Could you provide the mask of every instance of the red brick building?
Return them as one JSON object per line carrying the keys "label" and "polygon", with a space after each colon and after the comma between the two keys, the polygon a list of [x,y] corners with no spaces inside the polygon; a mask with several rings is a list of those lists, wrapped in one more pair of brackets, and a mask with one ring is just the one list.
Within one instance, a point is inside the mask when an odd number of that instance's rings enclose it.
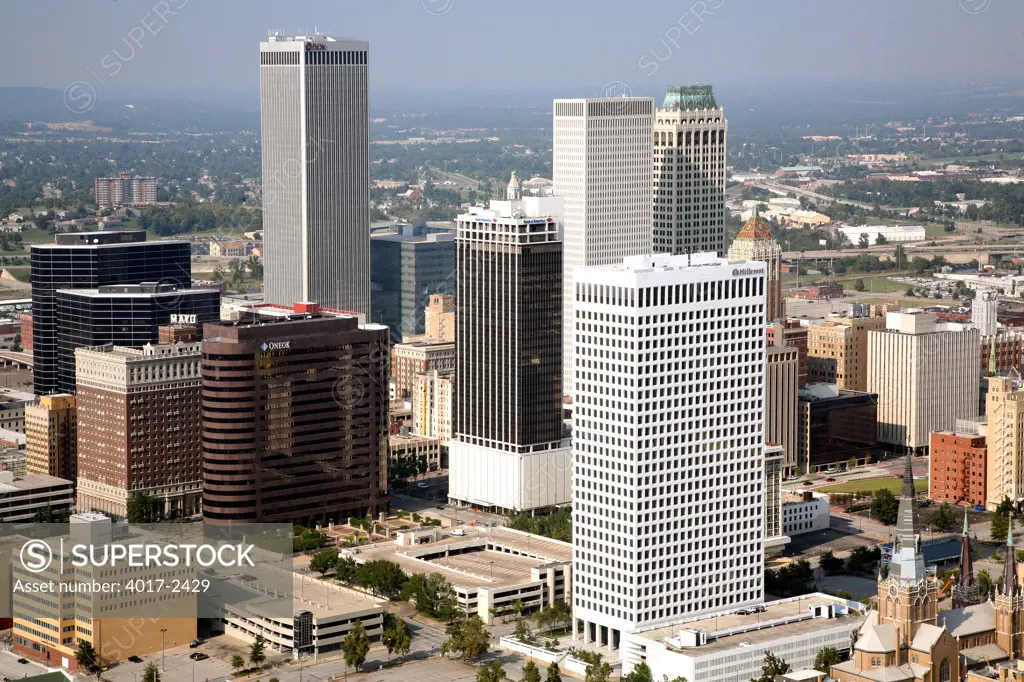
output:
{"label": "red brick building", "polygon": [[32,329],[33,319],[31,313],[20,313],[20,323],[21,345],[25,350],[33,348],[33,334]]}
{"label": "red brick building", "polygon": [[933,432],[930,436],[930,496],[934,501],[962,505],[984,505],[986,501],[986,472],[987,450],[985,437],[980,435],[950,432]]}
{"label": "red brick building", "polygon": [[831,283],[795,290],[791,294],[792,298],[815,300],[828,300],[836,298],[842,298],[844,294],[843,285],[838,283]]}

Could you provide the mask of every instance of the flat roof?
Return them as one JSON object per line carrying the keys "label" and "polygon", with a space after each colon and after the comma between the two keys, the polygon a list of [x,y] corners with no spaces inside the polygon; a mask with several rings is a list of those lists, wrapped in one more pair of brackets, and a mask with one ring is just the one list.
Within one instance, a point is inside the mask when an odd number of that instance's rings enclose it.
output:
{"label": "flat roof", "polygon": [[20,490],[25,490],[44,487],[65,486],[74,486],[72,481],[45,474],[28,474],[8,483],[0,483],[0,493],[5,493]]}
{"label": "flat roof", "polygon": [[[360,547],[356,558],[363,561],[386,559],[397,562],[408,573],[440,573],[455,587],[497,587],[531,582],[531,569],[553,563],[570,563],[572,558],[571,544],[504,528],[485,528],[465,527],[466,536],[451,536],[446,528],[444,538],[435,542],[404,547],[398,546],[396,542],[390,541]],[[443,553],[447,546],[469,550],[461,554],[422,559],[417,556],[427,553]],[[486,549],[488,543],[528,554],[524,556]],[[472,548],[472,542],[479,543],[479,548]]]}
{"label": "flat roof", "polygon": [[[798,597],[763,603],[764,612],[742,615],[734,611],[701,617],[697,619],[636,634],[646,639],[662,641],[670,637],[675,637],[683,630],[695,630],[707,632],[709,639],[708,644],[692,647],[671,647],[687,655],[698,657],[735,649],[742,643],[746,646],[760,646],[780,639],[809,635],[837,627],[846,626],[853,628],[859,627],[867,610],[867,606],[821,593],[814,593]],[[858,611],[850,607],[846,614],[837,615],[830,619],[810,617],[809,607],[827,604],[851,606],[856,604]],[[799,620],[785,621],[798,616],[804,616]],[[722,633],[712,640],[713,633]]]}

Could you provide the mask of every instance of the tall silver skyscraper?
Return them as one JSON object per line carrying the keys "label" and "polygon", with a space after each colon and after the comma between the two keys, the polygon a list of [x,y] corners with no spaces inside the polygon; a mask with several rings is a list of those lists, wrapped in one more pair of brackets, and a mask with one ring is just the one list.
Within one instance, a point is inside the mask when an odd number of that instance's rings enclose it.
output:
{"label": "tall silver skyscraper", "polygon": [[574,328],[572,274],[575,268],[620,263],[623,257],[650,253],[652,249],[652,131],[654,104],[653,98],[614,98],[558,99],[554,101],[553,134],[553,178],[555,193],[564,198],[563,339],[563,391],[572,395],[573,375]]}
{"label": "tall silver skyscraper", "polygon": [[370,314],[368,42],[320,35],[283,37],[274,35],[260,45],[260,59],[265,294],[267,302],[288,305],[298,301],[317,301],[324,307]]}
{"label": "tall silver skyscraper", "polygon": [[724,256],[724,236],[727,122],[722,108],[716,103],[711,86],[672,86],[667,89],[663,105],[655,114],[653,160],[654,225],[653,238],[655,251],[676,254],[713,251]]}

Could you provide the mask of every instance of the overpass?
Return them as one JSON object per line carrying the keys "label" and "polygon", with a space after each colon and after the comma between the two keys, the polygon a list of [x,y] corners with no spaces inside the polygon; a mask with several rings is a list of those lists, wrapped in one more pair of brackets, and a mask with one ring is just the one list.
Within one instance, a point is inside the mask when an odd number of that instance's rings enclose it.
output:
{"label": "overpass", "polygon": [[32,352],[19,352],[8,350],[0,350],[0,367],[17,367],[25,369],[31,369],[35,366]]}

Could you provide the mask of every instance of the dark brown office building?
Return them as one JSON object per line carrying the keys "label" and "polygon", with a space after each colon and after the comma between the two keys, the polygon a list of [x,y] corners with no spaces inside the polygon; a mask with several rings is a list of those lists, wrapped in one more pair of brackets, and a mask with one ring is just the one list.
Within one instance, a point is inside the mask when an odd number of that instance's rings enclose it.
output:
{"label": "dark brown office building", "polygon": [[235,522],[290,522],[308,525],[376,514],[387,507],[386,476],[389,355],[388,327],[381,325],[360,325],[357,317],[320,309],[316,303],[296,303],[293,309],[270,305],[252,306],[236,322],[206,323],[202,348],[202,397],[203,511],[206,522],[217,524]]}
{"label": "dark brown office building", "polygon": [[804,472],[824,470],[856,459],[861,464],[870,461],[878,455],[879,449],[877,438],[877,394],[842,389],[836,390],[834,386],[818,384],[799,392],[798,415],[799,465]]}

